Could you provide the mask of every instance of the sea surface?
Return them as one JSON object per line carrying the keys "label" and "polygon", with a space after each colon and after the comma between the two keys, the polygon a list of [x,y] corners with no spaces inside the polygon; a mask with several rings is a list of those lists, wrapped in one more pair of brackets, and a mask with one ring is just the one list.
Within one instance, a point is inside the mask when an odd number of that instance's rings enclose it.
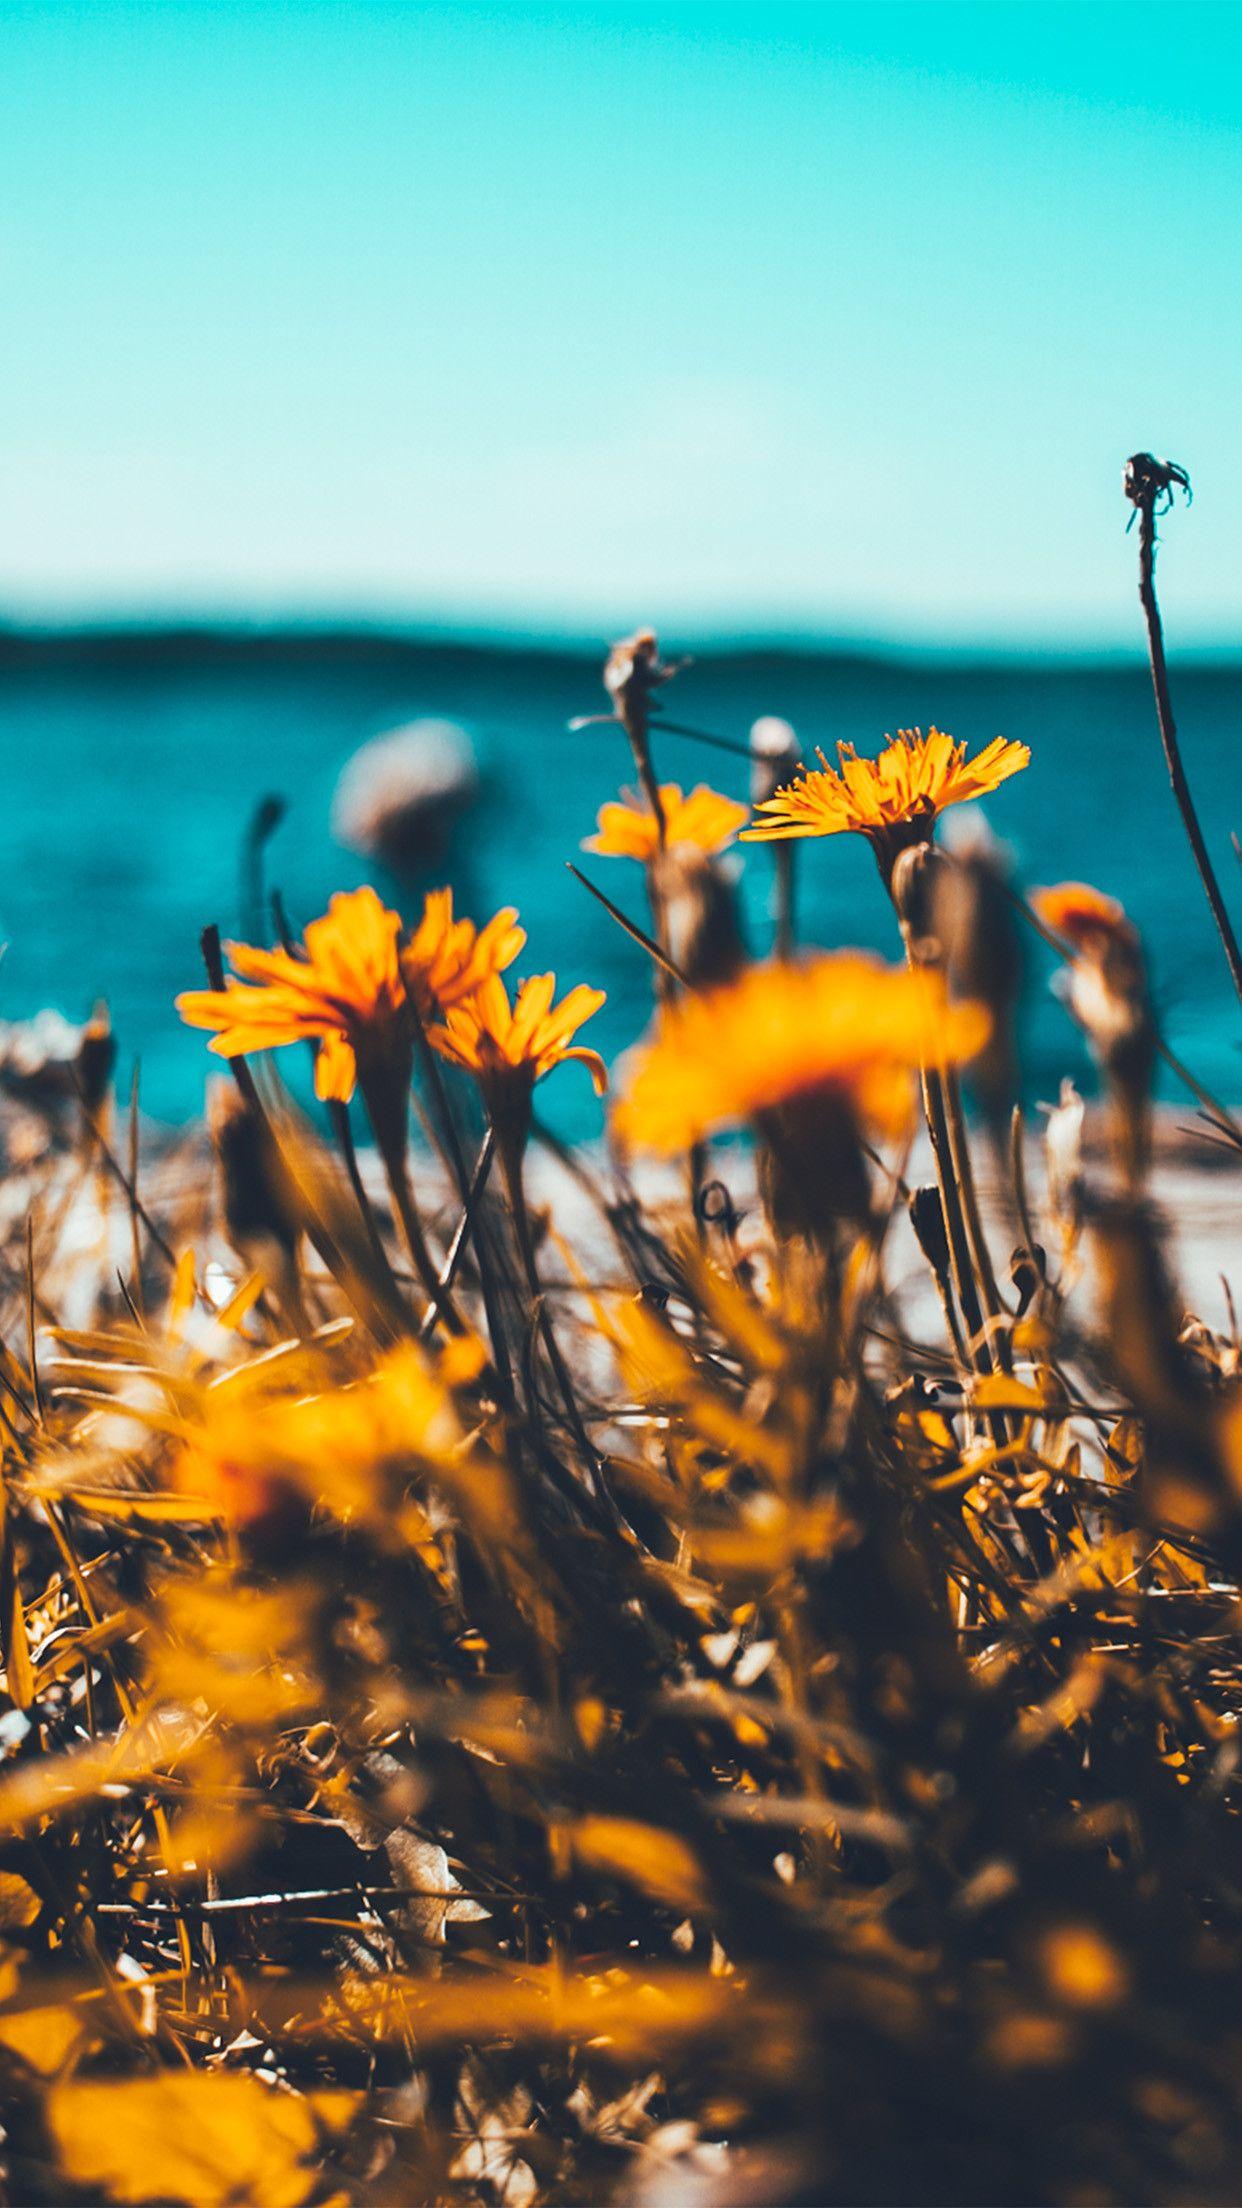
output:
{"label": "sea surface", "polygon": [[[628,748],[615,726],[570,732],[569,720],[605,705],[596,653],[455,645],[381,634],[28,634],[0,631],[0,713],[6,766],[0,820],[0,1018],[13,1019],[52,1005],[78,1020],[106,996],[118,1036],[123,1087],[138,1059],[144,1110],[174,1125],[199,1112],[209,1065],[203,1037],[179,1026],[172,998],[202,980],[198,940],[205,921],[233,935],[243,921],[241,846],[256,804],[275,793],[289,808],[268,849],[268,874],[297,926],[323,910],[331,891],[367,878],[367,867],[332,842],[330,806],[339,771],[369,737],[419,717],[449,718],[467,731],[479,761],[480,793],[436,876],[453,881],[461,909],[481,919],[514,902],[530,935],[520,972],[555,968],[561,987],[586,979],[609,992],[591,1038],[610,1056],[641,1033],[651,1004],[648,960],[565,869],[574,859],[639,921],[645,919],[641,873],[632,863],[581,855],[600,803],[630,780]],[[738,742],[761,713],[791,720],[807,753],[844,739],[873,752],[888,730],[935,722],[976,748],[998,733],[1029,744],[1033,763],[984,805],[1026,884],[1081,877],[1120,897],[1146,934],[1166,1039],[1225,1100],[1242,1101],[1242,1021],[1168,787],[1145,664],[973,664],[768,649],[700,655],[667,694],[667,713]],[[1172,678],[1187,768],[1225,891],[1242,925],[1242,882],[1229,833],[1242,819],[1236,764],[1242,723],[1242,666],[1173,661]],[[867,845],[849,836],[799,847],[801,930],[818,945],[866,944],[896,956],[894,928]],[[1048,985],[1054,961],[1033,943],[1025,1013],[1026,1085],[1031,1102],[1054,1097],[1063,1072],[1092,1081],[1079,1037]],[[747,794],[747,762],[671,732],[659,738],[660,778]],[[548,1115],[565,1133],[591,1134],[601,1123],[584,1074],[571,1066],[545,1086]],[[741,891],[752,949],[770,941],[771,853],[740,848]],[[370,873],[406,912],[417,910],[425,883]]]}

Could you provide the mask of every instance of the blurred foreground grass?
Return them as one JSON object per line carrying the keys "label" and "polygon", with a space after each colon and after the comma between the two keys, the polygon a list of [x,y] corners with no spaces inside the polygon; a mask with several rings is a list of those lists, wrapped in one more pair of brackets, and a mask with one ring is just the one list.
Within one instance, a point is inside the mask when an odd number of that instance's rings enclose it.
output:
{"label": "blurred foreground grass", "polygon": [[[560,1154],[561,1216],[530,1198],[540,1080],[607,1077],[588,1045],[597,992],[508,980],[526,945],[513,912],[477,931],[436,894],[411,929],[367,890],[341,899],[296,942],[207,949],[208,985],[180,1002],[229,1062],[209,1110],[216,1178],[144,1158],[114,1112],[106,1025],[86,1031],[72,1129],[10,1164],[0,1369],[5,1511],[0,1569],[0,2067],[6,2199],[241,2204],[632,2202],[639,2208],[806,2202],[1226,2202],[1238,2197],[1242,1903],[1236,1772],[1242,1448],[1239,1342],[1184,1314],[1168,1277],[1148,1182],[1155,1031],[1139,942],[1118,904],[1076,883],[1023,902],[985,838],[934,845],[936,814],[1024,769],[1025,751],[996,742],[973,761],[937,731],[797,776],[779,748],[757,758],[755,837],[776,842],[779,961],[748,962],[722,857],[746,810],[655,777],[664,666],[642,633],[611,655],[601,760],[628,738],[639,788],[602,810],[592,852],[642,867],[644,909],[608,880],[654,988],[653,1032],[615,1076],[610,1153]],[[1027,921],[1065,953],[1068,998],[1101,1063],[1106,1151],[1085,1169],[1074,1093],[1051,1115],[1038,1171],[1019,1115],[1016,1010]],[[902,963],[792,954],[798,839],[867,835]],[[310,1047],[330,1144],[290,1108],[267,1051]],[[890,1247],[907,1214],[927,1276],[917,1313],[892,1285]],[[1242,1149],[1233,1119],[1198,1091],[1203,1140]],[[712,1148],[740,1126],[754,1149]]]}

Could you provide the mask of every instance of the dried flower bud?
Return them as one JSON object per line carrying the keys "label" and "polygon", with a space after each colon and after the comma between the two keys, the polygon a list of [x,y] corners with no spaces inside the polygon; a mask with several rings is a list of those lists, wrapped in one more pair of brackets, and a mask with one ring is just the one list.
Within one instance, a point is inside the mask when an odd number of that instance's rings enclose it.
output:
{"label": "dried flower bud", "polygon": [[1138,508],[1171,504],[1175,489],[1181,489],[1189,502],[1192,496],[1189,476],[1183,467],[1149,453],[1138,453],[1129,457],[1125,464],[1123,482],[1125,496]]}
{"label": "dried flower bud", "polygon": [[1137,931],[1126,921],[1102,945],[1098,955],[1084,955],[1075,960],[1070,974],[1069,1003],[1102,1066],[1112,1077],[1145,1094],[1154,1067],[1155,1037],[1145,964]]}
{"label": "dried flower bud", "polygon": [[992,1020],[990,1039],[972,1068],[972,1081],[993,1123],[1009,1110],[1017,1090],[1015,1019],[1023,978],[1022,946],[1009,889],[1007,859],[1003,846],[993,837],[980,816],[965,815],[952,832],[946,862],[932,877],[931,932],[939,943],[953,994],[984,1002]]}
{"label": "dried flower bud", "polygon": [[1021,1318],[1039,1293],[1045,1278],[1046,1252],[1037,1244],[1033,1252],[1022,1246],[1015,1248],[1011,1255],[1009,1268],[1011,1281],[1017,1298],[1017,1317]]}
{"label": "dried flower bud", "polygon": [[616,711],[633,743],[645,746],[651,695],[677,671],[661,662],[656,634],[650,628],[643,628],[612,646],[604,669],[604,684]]}
{"label": "dried flower bud", "polygon": [[793,779],[800,762],[801,752],[795,731],[788,722],[770,714],[755,721],[750,731],[751,773],[751,801],[757,806],[771,799],[779,788]]}
{"label": "dried flower bud", "polygon": [[1049,1206],[1064,1229],[1075,1229],[1081,1214],[1083,1190],[1082,1139],[1086,1105],[1070,1079],[1062,1079],[1058,1105],[1040,1107],[1048,1114],[1045,1136],[1045,1154]]}
{"label": "dried flower bud", "polygon": [[950,1256],[942,1201],[938,1187],[926,1184],[912,1191],[908,1201],[908,1208],[912,1226],[921,1251],[939,1280],[948,1277]]}
{"label": "dried flower bud", "polygon": [[1094,1056],[1108,1078],[1115,1112],[1118,1148],[1123,1169],[1132,1182],[1142,1174],[1149,1146],[1148,1107],[1156,1053],[1156,1032],[1141,939],[1119,903],[1081,883],[1067,883],[1035,893],[1032,901],[1040,918],[1073,947],[1064,990],[1074,1017],[1086,1033]]}
{"label": "dried flower bud", "polygon": [[297,1304],[295,1257],[299,1228],[287,1176],[271,1131],[261,1113],[225,1078],[210,1083],[207,1106],[208,1128],[217,1159],[222,1217],[229,1241],[246,1264],[261,1274],[284,1304]]}
{"label": "dried flower bud", "polygon": [[664,917],[669,956],[692,987],[705,988],[729,982],[739,974],[746,958],[733,884],[725,870],[708,854],[688,844],[676,844],[656,853],[649,868],[653,902]]}
{"label": "dried flower bud", "polygon": [[116,1059],[116,1045],[106,1001],[99,1000],[90,1020],[83,1029],[77,1055],[76,1070],[83,1110],[89,1120],[97,1119],[107,1099]]}
{"label": "dried flower bud", "polygon": [[763,1141],[759,1159],[761,1189],[771,1222],[778,1235],[790,1235],[826,1247],[833,1241],[842,1220],[862,1221],[870,1211],[870,1184],[855,1115],[847,1096],[824,1086],[756,1117]]}
{"label": "dried flower bud", "polygon": [[1180,1337],[1181,1304],[1166,1263],[1165,1226],[1147,1204],[1129,1199],[1095,1204],[1090,1217],[1102,1320],[1112,1358],[1126,1392],[1144,1423],[1145,1459],[1136,1492],[1154,1520],[1171,1520],[1210,1537],[1224,1534],[1227,1513],[1229,1541],[1236,1543],[1238,1512],[1229,1472],[1229,1433],[1221,1421],[1217,1391],[1208,1389]]}
{"label": "dried flower bud", "polygon": [[941,948],[935,933],[935,909],[936,883],[948,864],[943,853],[928,841],[921,841],[900,851],[894,858],[890,878],[890,887],[894,905],[913,955],[925,963],[940,963]]}

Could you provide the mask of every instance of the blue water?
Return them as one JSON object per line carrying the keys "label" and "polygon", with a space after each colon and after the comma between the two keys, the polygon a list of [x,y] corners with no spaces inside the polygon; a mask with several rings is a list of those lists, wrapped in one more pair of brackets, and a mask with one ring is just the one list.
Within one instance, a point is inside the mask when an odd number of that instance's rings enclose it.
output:
{"label": "blue water", "polygon": [[[252,807],[268,791],[287,797],[290,810],[270,846],[269,871],[297,924],[321,911],[331,890],[365,878],[359,862],[332,845],[328,811],[337,774],[357,745],[416,715],[449,716],[470,731],[483,771],[483,792],[444,869],[473,915],[516,902],[530,934],[523,970],[554,966],[562,986],[588,979],[609,991],[594,1037],[609,1055],[641,1031],[650,1001],[647,960],[565,871],[603,800],[629,779],[627,747],[615,728],[568,733],[567,720],[604,703],[593,656],[420,645],[381,637],[257,650],[183,639],[179,645],[32,644],[0,636],[0,697],[6,770],[0,818],[0,1016],[17,1017],[50,1003],[77,1019],[106,995],[119,1038],[122,1082],[139,1057],[143,1105],[156,1119],[180,1123],[200,1109],[208,1062],[202,1037],[182,1029],[171,1007],[176,991],[201,981],[198,933],[208,919],[235,933],[240,918],[239,847]],[[844,738],[872,750],[887,729],[935,721],[975,747],[999,732],[1030,744],[1033,765],[990,798],[985,810],[1030,883],[1079,876],[1121,896],[1148,936],[1166,1036],[1205,1081],[1230,1100],[1242,1099],[1242,1021],[1167,786],[1144,665],[1021,668],[755,652],[702,658],[678,680],[667,710],[738,739],[761,712],[790,718],[807,748]],[[1242,819],[1234,768],[1242,716],[1242,667],[1173,666],[1173,683],[1188,770],[1225,889],[1242,922],[1242,885],[1228,833]],[[844,838],[801,846],[803,931],[814,943],[863,943],[896,954],[893,926],[867,846]],[[1052,963],[1035,947],[1026,1021],[1027,1088],[1032,1098],[1052,1096],[1063,1070],[1089,1079],[1077,1034],[1046,986]],[[746,793],[746,764],[670,734],[659,744],[661,777]],[[600,1124],[583,1074],[566,1068],[544,1090],[550,1118],[581,1134]],[[749,848],[742,887],[752,947],[768,943],[769,853]],[[639,869],[587,856],[582,866],[639,919],[644,917]]]}

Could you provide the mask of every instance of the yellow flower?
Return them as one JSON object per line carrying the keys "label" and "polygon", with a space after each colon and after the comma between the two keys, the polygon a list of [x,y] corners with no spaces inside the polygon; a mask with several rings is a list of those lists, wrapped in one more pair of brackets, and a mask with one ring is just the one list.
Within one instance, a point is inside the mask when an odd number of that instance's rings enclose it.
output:
{"label": "yellow flower", "polygon": [[328,913],[305,930],[304,955],[231,943],[225,947],[240,981],[230,979],[223,990],[187,991],[175,1001],[188,1025],[217,1031],[209,1048],[228,1058],[308,1039],[318,1042],[314,1086],[320,1099],[346,1101],[353,1095],[360,1058],[364,1067],[399,1066],[410,1050],[410,1002],[425,1020],[445,1010],[514,960],[526,940],[513,908],[503,909],[480,931],[469,920],[453,918],[451,889],[429,892],[420,924],[402,946],[402,922],[370,886],[332,897]]}
{"label": "yellow flower", "polygon": [[175,1005],[189,1026],[216,1031],[209,1047],[223,1057],[233,1057],[309,1039],[318,1042],[314,1085],[320,1099],[348,1101],[355,1087],[359,1057],[377,1063],[405,1046],[408,1011],[398,957],[399,915],[385,907],[373,888],[365,887],[332,897],[328,913],[305,928],[305,957],[241,944],[227,944],[229,959],[242,981],[229,980],[223,989],[191,991],[178,996]]}
{"label": "yellow flower", "polygon": [[406,986],[424,1021],[468,996],[490,974],[502,972],[518,956],[527,940],[514,908],[502,908],[481,931],[468,919],[453,920],[453,890],[447,888],[428,892],[421,921],[401,950],[400,965]]}
{"label": "yellow flower", "polygon": [[988,1035],[988,1015],[979,1004],[949,1002],[943,980],[927,970],[893,969],[862,953],[842,952],[800,963],[753,967],[727,988],[681,998],[663,1009],[654,1038],[639,1050],[615,1117],[616,1132],[627,1143],[674,1155],[716,1130],[760,1117],[791,1102],[825,1092],[845,1102],[854,1118],[886,1135],[906,1128],[912,1111],[912,1072],[924,1061],[939,1064],[962,1062],[976,1054]]}
{"label": "yellow flower", "polygon": [[486,1086],[517,1082],[531,1086],[563,1061],[578,1060],[587,1066],[598,1095],[607,1085],[607,1072],[597,1052],[571,1044],[572,1035],[605,1003],[605,993],[580,983],[552,1010],[556,975],[547,972],[522,982],[512,1005],[505,984],[498,974],[489,975],[471,996],[446,1011],[443,1023],[429,1029],[429,1038],[445,1057],[475,1073]]}
{"label": "yellow flower", "polygon": [[1025,745],[997,737],[968,763],[965,746],[932,726],[925,738],[919,730],[901,730],[876,759],[859,759],[852,744],[838,744],[838,769],[833,769],[820,751],[821,770],[808,770],[757,808],[757,818],[742,840],[760,840],[829,835],[852,831],[866,835],[889,860],[903,845],[929,837],[938,814],[950,805],[979,798],[1028,765],[1031,754]]}
{"label": "yellow flower", "polygon": [[[729,843],[748,819],[749,808],[701,784],[686,797],[679,785],[672,783],[659,787],[667,845],[688,844],[709,855],[718,854]],[[583,841],[583,849],[605,855],[630,857],[648,863],[660,848],[656,818],[645,800],[628,790],[620,801],[610,801],[600,808],[597,834]]]}

